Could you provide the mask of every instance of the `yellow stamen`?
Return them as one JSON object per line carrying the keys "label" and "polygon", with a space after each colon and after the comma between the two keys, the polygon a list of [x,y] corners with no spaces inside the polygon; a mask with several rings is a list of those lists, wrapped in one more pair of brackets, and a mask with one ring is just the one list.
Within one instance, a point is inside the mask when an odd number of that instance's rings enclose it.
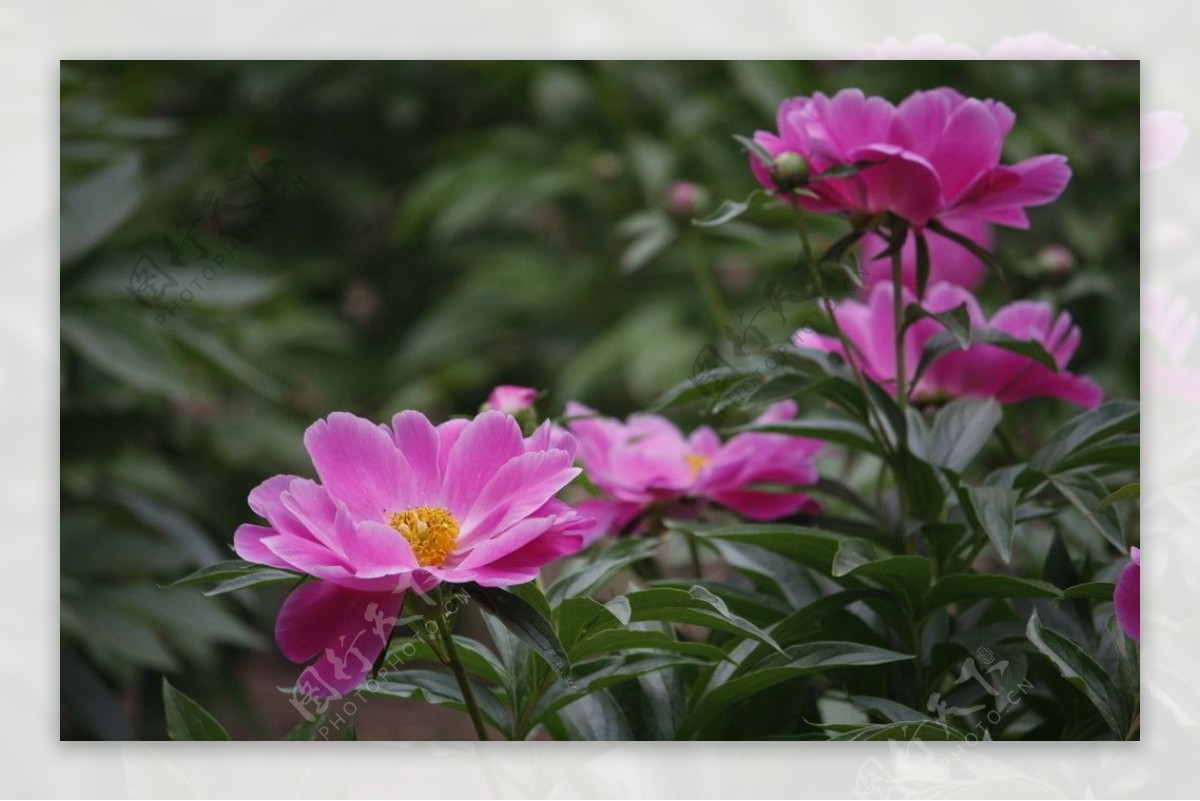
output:
{"label": "yellow stamen", "polygon": [[711,457],[698,454],[687,454],[686,459],[691,472],[691,477],[695,478],[703,467],[711,461]]}
{"label": "yellow stamen", "polygon": [[442,565],[456,546],[460,529],[458,521],[448,510],[438,507],[419,507],[399,512],[394,512],[389,516],[388,524],[409,542],[419,564],[423,567]]}

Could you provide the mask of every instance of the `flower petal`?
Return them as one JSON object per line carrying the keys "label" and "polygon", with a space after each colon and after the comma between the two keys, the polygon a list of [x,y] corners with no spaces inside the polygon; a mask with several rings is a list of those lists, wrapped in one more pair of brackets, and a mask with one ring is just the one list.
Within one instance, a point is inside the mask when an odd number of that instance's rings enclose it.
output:
{"label": "flower petal", "polygon": [[356,688],[369,673],[387,642],[403,603],[404,593],[366,593],[318,581],[301,585],[285,599],[276,622],[276,641],[286,657],[295,662],[304,662],[316,656],[321,658],[301,674],[304,693],[318,697],[344,695]]}
{"label": "flower petal", "polygon": [[464,428],[451,448],[444,475],[443,486],[443,502],[446,508],[461,521],[467,519],[476,499],[490,480],[506,462],[524,453],[523,442],[519,426],[511,416],[497,411],[488,411],[479,415]]}
{"label": "flower petal", "polygon": [[414,495],[410,468],[385,429],[369,421],[347,413],[333,413],[325,420],[319,420],[306,431],[304,441],[323,484],[332,498],[346,503],[357,519],[380,519],[387,511],[411,507]]}

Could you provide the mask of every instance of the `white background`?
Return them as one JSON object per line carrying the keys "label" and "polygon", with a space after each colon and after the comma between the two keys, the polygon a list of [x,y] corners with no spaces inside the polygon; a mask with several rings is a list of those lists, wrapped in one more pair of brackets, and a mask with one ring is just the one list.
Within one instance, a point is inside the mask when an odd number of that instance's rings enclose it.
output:
{"label": "white background", "polygon": [[[1143,741],[1129,744],[936,744],[894,752],[886,744],[690,743],[656,744],[443,744],[319,743],[289,744],[58,743],[58,206],[58,61],[62,58],[839,58],[861,45],[934,33],[983,54],[1004,37],[1045,31],[1063,44],[1099,47],[1117,57],[1143,60],[1143,111],[1176,110],[1189,126],[1200,126],[1199,4],[1170,0],[1060,2],[1013,0],[998,3],[832,0],[823,3],[684,0],[509,1],[281,3],[211,0],[174,4],[160,0],[36,0],[19,4],[0,1],[0,371],[0,539],[0,791],[16,796],[183,797],[209,796],[322,797],[796,797],[1182,797],[1200,793],[1196,759],[1200,751],[1200,503],[1200,446],[1177,435],[1180,427],[1200,417],[1200,401],[1163,401],[1173,387],[1144,384]],[[1200,248],[1196,142],[1191,140],[1170,164],[1143,174],[1143,280],[1192,310],[1200,308]],[[1171,370],[1200,371],[1200,347],[1192,348],[1163,315],[1143,320],[1143,333],[1175,346]],[[1059,58],[1059,46],[1025,42],[1023,55]]]}

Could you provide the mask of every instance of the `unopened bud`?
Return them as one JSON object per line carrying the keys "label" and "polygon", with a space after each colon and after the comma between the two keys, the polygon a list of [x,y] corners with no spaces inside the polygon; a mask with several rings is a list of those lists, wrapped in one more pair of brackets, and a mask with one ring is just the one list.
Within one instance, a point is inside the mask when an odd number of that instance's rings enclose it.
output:
{"label": "unopened bud", "polygon": [[1075,264],[1075,258],[1071,251],[1061,244],[1053,244],[1040,249],[1035,258],[1036,264],[1043,272],[1056,279],[1062,277],[1071,271]]}
{"label": "unopened bud", "polygon": [[680,217],[690,218],[699,213],[708,204],[708,192],[703,188],[688,181],[679,180],[674,182],[668,190],[668,207],[671,213]]}
{"label": "unopened bud", "polygon": [[780,189],[789,190],[799,188],[807,183],[810,173],[810,167],[807,159],[802,155],[793,151],[785,151],[774,158],[771,168],[771,174],[776,184]]}

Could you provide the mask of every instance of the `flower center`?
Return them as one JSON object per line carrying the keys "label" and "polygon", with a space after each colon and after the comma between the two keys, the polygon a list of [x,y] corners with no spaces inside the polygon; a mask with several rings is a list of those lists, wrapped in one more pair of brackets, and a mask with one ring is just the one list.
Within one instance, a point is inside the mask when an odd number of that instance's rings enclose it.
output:
{"label": "flower center", "polygon": [[442,565],[456,545],[460,529],[458,521],[448,510],[438,507],[420,507],[398,512],[391,513],[387,523],[409,542],[419,564],[423,567]]}
{"label": "flower center", "polygon": [[689,454],[685,457],[689,467],[692,478],[695,478],[703,467],[711,461],[711,457],[698,454]]}

